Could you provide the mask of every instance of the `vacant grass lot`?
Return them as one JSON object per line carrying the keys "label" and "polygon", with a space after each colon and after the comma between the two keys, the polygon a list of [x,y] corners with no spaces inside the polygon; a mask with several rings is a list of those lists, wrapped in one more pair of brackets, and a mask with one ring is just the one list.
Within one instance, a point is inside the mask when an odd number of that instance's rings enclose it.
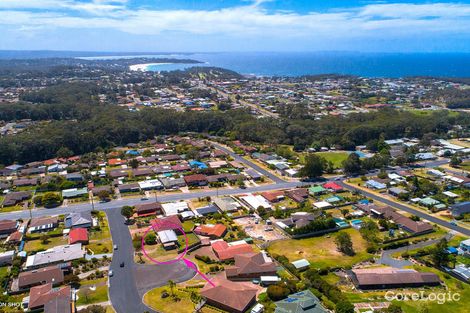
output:
{"label": "vacant grass lot", "polygon": [[28,252],[32,252],[42,250],[46,250],[56,246],[69,244],[68,243],[68,241],[67,237],[61,236],[59,237],[53,237],[49,238],[45,244],[42,243],[42,240],[39,239],[27,241],[25,245],[24,250]]}
{"label": "vacant grass lot", "polygon": [[268,248],[269,253],[283,255],[287,257],[291,262],[297,260],[304,258],[308,260],[314,268],[321,268],[335,266],[341,266],[346,267],[365,260],[373,256],[366,252],[366,241],[363,239],[358,231],[354,229],[347,229],[342,231],[349,233],[353,242],[353,247],[356,253],[354,256],[347,256],[338,251],[334,242],[334,238],[337,233],[322,236],[303,239],[290,239],[277,241],[271,244]]}
{"label": "vacant grass lot", "polygon": [[164,286],[152,290],[146,293],[143,298],[146,305],[157,311],[164,313],[172,313],[176,312],[187,313],[193,313],[195,305],[191,302],[189,293],[183,292],[174,287],[174,292],[176,296],[180,298],[180,301],[175,301],[171,296],[166,298],[162,298],[161,295],[163,291],[167,291],[170,295],[170,289],[168,286]]}
{"label": "vacant grass lot", "polygon": [[[106,285],[107,278],[101,278],[95,280],[85,281],[81,281],[81,286],[78,293],[79,298],[76,303],[78,307],[80,305],[85,305],[95,303],[99,303],[103,302],[108,301],[107,283]],[[89,288],[94,286],[96,289],[94,290]]]}
{"label": "vacant grass lot", "polygon": [[318,155],[324,158],[328,161],[332,162],[335,168],[339,168],[342,167],[342,162],[348,158],[349,154],[348,152],[340,151],[330,151],[328,152],[321,152],[315,153]]}

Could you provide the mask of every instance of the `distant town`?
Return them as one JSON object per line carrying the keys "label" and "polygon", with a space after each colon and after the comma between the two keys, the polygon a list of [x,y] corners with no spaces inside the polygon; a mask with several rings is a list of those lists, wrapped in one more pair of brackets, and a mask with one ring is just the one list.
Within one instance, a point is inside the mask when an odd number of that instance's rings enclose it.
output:
{"label": "distant town", "polygon": [[[74,59],[0,60],[0,237],[0,270],[3,312],[94,312],[229,313],[414,312],[467,312],[470,293],[470,117],[468,111],[470,82],[463,79],[419,77],[397,79],[328,75],[293,77],[247,77],[225,69],[196,66],[185,71],[157,72],[129,70],[129,65],[145,63],[148,59],[101,61]],[[412,301],[402,296],[417,293],[422,301]],[[436,299],[439,294],[448,295],[444,304]]]}

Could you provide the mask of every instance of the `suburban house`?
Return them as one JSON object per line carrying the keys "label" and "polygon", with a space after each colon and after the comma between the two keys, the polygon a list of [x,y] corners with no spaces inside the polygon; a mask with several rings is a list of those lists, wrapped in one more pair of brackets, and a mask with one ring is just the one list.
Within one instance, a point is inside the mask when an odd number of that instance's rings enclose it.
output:
{"label": "suburban house", "polygon": [[175,189],[186,186],[186,182],[185,182],[184,178],[168,178],[164,177],[166,178],[160,178],[160,180],[163,185],[165,189]]}
{"label": "suburban house", "polygon": [[304,259],[300,259],[292,262],[291,263],[296,269],[300,271],[308,269],[310,266],[310,262],[308,260]]}
{"label": "suburban house", "polygon": [[88,191],[86,187],[82,188],[74,188],[62,190],[62,197],[65,199],[70,198],[74,198],[84,196],[88,194]]}
{"label": "suburban house", "polygon": [[157,231],[172,230],[179,235],[183,235],[182,234],[181,230],[183,226],[180,220],[177,215],[173,215],[165,217],[164,217],[153,220],[151,222],[154,231],[159,232]]}
{"label": "suburban house", "polygon": [[280,201],[284,199],[285,199],[285,195],[283,191],[268,191],[266,192],[261,193],[261,194],[265,199],[271,203],[279,202]]}
{"label": "suburban house", "polygon": [[162,206],[159,202],[150,202],[152,203],[148,203],[137,205],[135,207],[135,211],[138,217],[142,217],[155,215],[163,213]]}
{"label": "suburban house", "polygon": [[166,216],[175,215],[181,214],[181,213],[186,211],[190,211],[188,204],[184,201],[180,201],[178,202],[174,202],[166,203],[162,204],[162,209],[164,213]]}
{"label": "suburban house", "polygon": [[70,230],[69,235],[69,244],[74,244],[79,243],[84,244],[88,244],[89,239],[88,238],[88,232],[86,228],[74,228]]}
{"label": "suburban house", "polygon": [[326,313],[328,312],[321,304],[320,300],[309,290],[305,290],[290,295],[285,299],[275,302],[276,308],[274,312],[277,313]]}
{"label": "suburban house", "polygon": [[229,197],[217,197],[213,199],[214,203],[221,211],[226,212],[233,212],[238,211],[241,207],[241,205],[235,200]]}
{"label": "suburban house", "polygon": [[211,239],[217,239],[222,237],[226,235],[227,229],[223,224],[217,224],[213,225],[201,225],[196,227],[193,231],[195,234],[208,237]]}
{"label": "suburban house", "polygon": [[0,238],[5,238],[9,236],[11,234],[17,231],[18,226],[18,222],[17,221],[7,220],[1,220],[0,223]]}
{"label": "suburban house", "polygon": [[30,291],[28,299],[24,302],[28,302],[28,309],[32,311],[38,310],[42,310],[48,313],[68,313],[72,312],[71,303],[71,290],[70,286],[63,287],[58,289],[53,289],[52,283],[48,283],[48,284],[32,287]]}
{"label": "suburban house", "polygon": [[78,173],[70,173],[65,175],[65,179],[69,181],[76,182],[80,182],[84,181],[84,178],[82,174]]}
{"label": "suburban house", "polygon": [[323,188],[324,188],[333,192],[340,192],[344,189],[341,186],[334,182],[329,182],[324,184],[323,183]]}
{"label": "suburban house", "polygon": [[450,206],[450,210],[452,214],[452,216],[457,217],[459,217],[465,214],[470,213],[470,201],[466,201],[464,202],[458,203]]}
{"label": "suburban house", "polygon": [[219,211],[218,207],[212,204],[209,204],[209,205],[195,209],[197,215],[205,216],[211,214],[218,213]]}
{"label": "suburban house", "polygon": [[137,183],[131,183],[127,184],[121,184],[117,186],[118,189],[120,193],[133,192],[139,192],[140,190],[140,185]]}
{"label": "suburban house", "polygon": [[55,229],[58,225],[58,218],[56,217],[42,217],[38,218],[35,218],[31,219],[28,230],[30,233],[47,231]]}
{"label": "suburban house", "polygon": [[286,191],[286,196],[290,198],[294,201],[298,203],[301,203],[307,200],[309,195],[308,189],[304,188],[298,188],[294,189]]}
{"label": "suburban house", "polygon": [[82,258],[85,256],[85,250],[82,250],[82,246],[79,242],[78,244],[56,246],[47,250],[39,252],[34,255],[28,256],[26,261],[25,268],[28,269],[32,269],[66,262]]}
{"label": "suburban house", "polygon": [[253,253],[253,248],[248,244],[244,240],[240,241],[228,243],[223,240],[218,240],[211,243],[212,248],[216,256],[222,261],[234,259],[235,255],[246,253]]}
{"label": "suburban house", "polygon": [[200,294],[207,300],[207,304],[231,313],[244,313],[249,308],[255,304],[256,302],[257,289],[248,283],[237,283],[225,280],[222,282],[216,282],[214,287],[208,283],[201,291]]}
{"label": "suburban house", "polygon": [[82,212],[78,213],[71,213],[65,217],[64,221],[65,227],[66,228],[78,228],[76,227],[84,228],[88,228],[92,226],[93,222],[93,220],[90,212]]}
{"label": "suburban house", "polygon": [[254,210],[258,209],[260,207],[264,207],[262,208],[271,210],[271,206],[270,204],[263,196],[259,195],[254,195],[250,194],[250,195],[240,197],[240,200],[250,208]]}
{"label": "suburban house", "polygon": [[208,184],[207,178],[206,175],[200,174],[194,174],[192,175],[184,176],[184,179],[185,181],[188,186],[203,186]]}
{"label": "suburban house", "polygon": [[21,179],[17,179],[13,180],[13,186],[19,187],[26,186],[34,186],[38,184],[38,178],[19,178]]}
{"label": "suburban house", "polygon": [[399,288],[414,287],[433,286],[437,286],[441,283],[439,278],[436,274],[429,272],[421,272],[411,269],[402,269],[389,267],[385,268],[354,269],[349,272],[349,277],[356,286],[361,289],[382,289]]}
{"label": "suburban house", "polygon": [[19,203],[20,202],[30,199],[32,195],[32,191],[20,191],[16,192],[11,192],[6,194],[4,200],[2,204],[4,206],[13,206]]}
{"label": "suburban house", "polygon": [[233,266],[227,266],[225,267],[227,279],[234,280],[245,280],[258,279],[262,276],[276,276],[277,267],[273,261],[265,253],[259,252],[261,253],[251,253],[241,254],[235,255],[234,260],[235,261]]}
{"label": "suburban house", "polygon": [[15,250],[8,250],[10,251],[1,252],[0,255],[0,266],[9,265],[11,265],[13,261],[15,254]]}
{"label": "suburban house", "polygon": [[177,235],[174,230],[170,229],[168,230],[161,230],[156,232],[159,239],[165,250],[168,250],[177,248],[178,244],[178,240]]}
{"label": "suburban house", "polygon": [[426,222],[420,221],[414,221],[407,217],[396,212],[393,208],[386,206],[381,206],[370,204],[357,204],[354,206],[376,218],[383,218],[391,220],[403,229],[411,233],[416,234],[423,234],[428,233],[433,231],[432,225]]}
{"label": "suburban house", "polygon": [[18,275],[18,279],[13,282],[12,286],[12,290],[25,290],[35,286],[51,283],[54,287],[61,285],[64,281],[64,273],[62,269],[58,266],[52,266],[30,271],[22,272]]}

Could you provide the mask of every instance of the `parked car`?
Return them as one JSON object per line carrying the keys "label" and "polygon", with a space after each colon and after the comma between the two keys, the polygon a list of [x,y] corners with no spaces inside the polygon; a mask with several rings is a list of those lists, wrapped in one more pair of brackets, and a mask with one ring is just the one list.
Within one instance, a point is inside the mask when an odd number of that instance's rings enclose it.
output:
{"label": "parked car", "polygon": [[111,270],[108,271],[108,276],[111,277],[113,276],[113,271]]}

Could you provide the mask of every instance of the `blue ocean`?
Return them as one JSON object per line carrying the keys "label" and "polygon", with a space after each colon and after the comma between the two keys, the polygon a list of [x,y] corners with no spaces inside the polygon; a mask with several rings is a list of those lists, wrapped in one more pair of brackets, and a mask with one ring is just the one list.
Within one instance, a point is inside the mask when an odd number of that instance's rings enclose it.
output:
{"label": "blue ocean", "polygon": [[[220,67],[236,71],[242,74],[262,76],[294,76],[324,74],[346,74],[367,77],[388,77],[392,78],[412,76],[459,77],[470,77],[470,53],[367,53],[345,52],[310,52],[288,53],[264,52],[256,53],[250,52],[197,53],[173,54],[140,54],[112,56],[101,56],[96,59],[113,58],[128,58],[134,56],[184,58],[197,60],[203,63],[196,66],[209,66]],[[148,70],[157,71],[166,71],[184,69],[194,66],[194,64],[164,64],[160,65],[149,66]]]}

